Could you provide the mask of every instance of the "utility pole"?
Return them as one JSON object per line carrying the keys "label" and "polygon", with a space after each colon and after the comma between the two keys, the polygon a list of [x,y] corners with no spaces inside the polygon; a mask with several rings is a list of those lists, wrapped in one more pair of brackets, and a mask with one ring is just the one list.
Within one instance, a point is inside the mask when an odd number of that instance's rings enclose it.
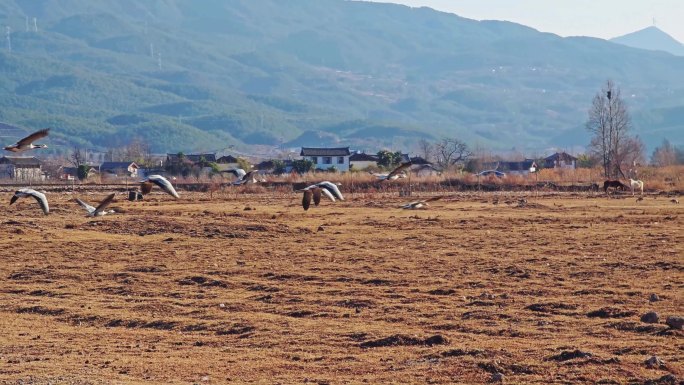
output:
{"label": "utility pole", "polygon": [[34,32],[38,32],[37,22],[37,18],[35,16],[33,19],[34,28]]}

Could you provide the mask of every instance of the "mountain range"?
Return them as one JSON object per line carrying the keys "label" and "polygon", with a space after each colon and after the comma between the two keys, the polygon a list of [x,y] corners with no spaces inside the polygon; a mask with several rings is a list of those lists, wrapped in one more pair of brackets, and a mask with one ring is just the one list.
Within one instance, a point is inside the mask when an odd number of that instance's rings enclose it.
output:
{"label": "mountain range", "polygon": [[673,144],[684,145],[684,58],[663,52],[642,50],[595,38],[579,37],[564,38],[509,22],[472,20],[426,8],[343,0],[121,0],[113,2],[101,0],[1,0],[0,22],[10,28],[10,38],[0,55],[0,121],[28,128],[53,127],[51,138],[53,151],[65,151],[73,145],[99,149],[123,145],[138,137],[148,142],[155,152],[219,151],[228,147],[248,151],[312,145],[348,145],[358,149],[387,148],[409,150],[421,138],[457,137],[477,147],[531,151],[552,146],[567,147],[589,143],[584,125],[592,99],[609,78],[620,87],[633,118],[633,131],[653,147],[667,137]]}

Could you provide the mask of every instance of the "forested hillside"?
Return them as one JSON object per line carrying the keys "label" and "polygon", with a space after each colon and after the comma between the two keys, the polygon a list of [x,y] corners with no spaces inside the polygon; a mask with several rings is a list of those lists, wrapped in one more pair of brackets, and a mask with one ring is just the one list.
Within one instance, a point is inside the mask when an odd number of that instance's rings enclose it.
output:
{"label": "forested hillside", "polygon": [[592,38],[562,38],[508,22],[474,21],[424,8],[414,9],[397,5],[335,0],[212,0],[202,1],[180,0],[53,0],[35,1],[1,0],[0,23],[11,27],[10,42],[0,52],[0,121],[29,128],[52,126],[54,149],[75,144],[103,148],[126,144],[135,136],[150,142],[154,151],[207,151],[235,147],[341,143],[362,149],[377,146],[406,147],[422,137],[454,136],[492,148],[540,148],[551,145],[567,146],[585,142],[583,126],[592,98],[609,77],[622,89],[634,118],[635,132],[652,145],[667,137],[674,144],[684,144],[684,58],[660,52],[647,52]]}

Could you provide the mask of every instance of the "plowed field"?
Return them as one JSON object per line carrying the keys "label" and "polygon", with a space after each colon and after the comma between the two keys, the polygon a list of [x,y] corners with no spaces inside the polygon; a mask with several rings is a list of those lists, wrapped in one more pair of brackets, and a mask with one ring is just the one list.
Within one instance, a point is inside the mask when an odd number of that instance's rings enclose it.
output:
{"label": "plowed field", "polygon": [[[365,195],[302,210],[299,195],[227,194],[210,199],[207,194],[185,192],[180,200],[154,193],[141,202],[127,202],[122,194],[113,205],[120,213],[89,219],[68,193],[48,193],[52,212],[44,217],[33,199],[0,208],[0,382],[14,384],[129,384],[316,383],[321,384],[376,383],[484,383],[500,372],[505,383],[644,383],[672,373],[680,381],[684,375],[684,333],[664,325],[667,316],[684,316],[684,206],[670,203],[668,198],[608,198],[603,195],[577,194],[534,196],[495,194],[454,194],[432,204],[428,210],[400,210],[401,198]],[[655,354],[666,363],[661,368],[647,368],[644,361]],[[641,323],[640,316],[654,310],[661,316],[657,323]],[[94,204],[107,194],[95,193],[80,197]]]}

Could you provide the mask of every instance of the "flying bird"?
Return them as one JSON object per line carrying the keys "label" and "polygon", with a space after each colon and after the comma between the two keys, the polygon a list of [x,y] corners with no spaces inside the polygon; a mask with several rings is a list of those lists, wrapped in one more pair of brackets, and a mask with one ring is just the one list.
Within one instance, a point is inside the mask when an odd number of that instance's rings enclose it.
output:
{"label": "flying bird", "polygon": [[36,199],[39,204],[45,215],[49,214],[49,207],[47,199],[44,194],[29,188],[24,188],[17,190],[13,196],[10,201],[10,205],[14,204],[19,198],[32,197]]}
{"label": "flying bird", "polygon": [[324,181],[317,183],[306,188],[318,187],[322,189],[322,193],[334,202],[337,199],[342,201],[344,200],[343,196],[338,187],[341,184],[336,184],[329,181]]}
{"label": "flying bird", "polygon": [[28,136],[20,140],[16,143],[12,145],[4,147],[4,150],[12,152],[22,152],[31,149],[43,148],[47,148],[47,144],[33,144],[33,142],[44,137],[48,136],[50,128],[46,128],[39,131],[35,132]]}
{"label": "flying bird", "polygon": [[431,206],[427,203],[439,200],[444,196],[437,196],[435,197],[429,198],[424,200],[416,201],[407,203],[401,206],[400,207],[400,208],[405,209],[415,210],[416,209],[425,209]]}
{"label": "flying bird", "polygon": [[144,195],[148,194],[155,185],[159,187],[164,191],[170,195],[177,199],[180,197],[172,185],[167,179],[160,175],[149,175],[146,179],[142,181],[140,186],[141,192]]}
{"label": "flying bird", "polygon": [[[255,176],[255,171],[253,170],[248,172],[247,172],[239,179],[233,182],[232,181],[232,185],[241,185],[251,183],[256,183],[258,182]],[[240,170],[244,172],[245,171],[240,169]]]}
{"label": "flying bird", "polygon": [[305,189],[297,190],[304,193],[302,203],[302,205],[305,211],[309,209],[312,199],[315,206],[319,205],[321,200],[321,196],[324,195],[334,202],[338,199],[340,200],[344,200],[344,198],[338,187],[338,185],[328,181],[324,181],[308,186]]}
{"label": "flying bird", "polygon": [[112,193],[105,198],[97,207],[94,207],[81,200],[78,198],[75,199],[78,204],[82,207],[88,212],[88,216],[92,217],[115,213],[115,210],[105,210],[108,205],[112,202],[115,196],[115,193]]}
{"label": "flying bird", "polygon": [[309,209],[312,199],[316,207],[319,204],[321,199],[321,193],[322,189],[318,187],[314,186],[310,186],[302,190],[304,194],[302,201],[302,205],[305,211]]}
{"label": "flying bird", "polygon": [[407,162],[403,163],[387,174],[373,174],[382,181],[391,180],[395,180],[399,178],[406,178],[406,173],[405,175],[406,170],[412,166],[412,161]]}
{"label": "flying bird", "polygon": [[223,173],[231,173],[239,180],[243,178],[246,174],[247,173],[243,170],[245,169],[237,168],[235,169],[233,169],[221,171]]}

